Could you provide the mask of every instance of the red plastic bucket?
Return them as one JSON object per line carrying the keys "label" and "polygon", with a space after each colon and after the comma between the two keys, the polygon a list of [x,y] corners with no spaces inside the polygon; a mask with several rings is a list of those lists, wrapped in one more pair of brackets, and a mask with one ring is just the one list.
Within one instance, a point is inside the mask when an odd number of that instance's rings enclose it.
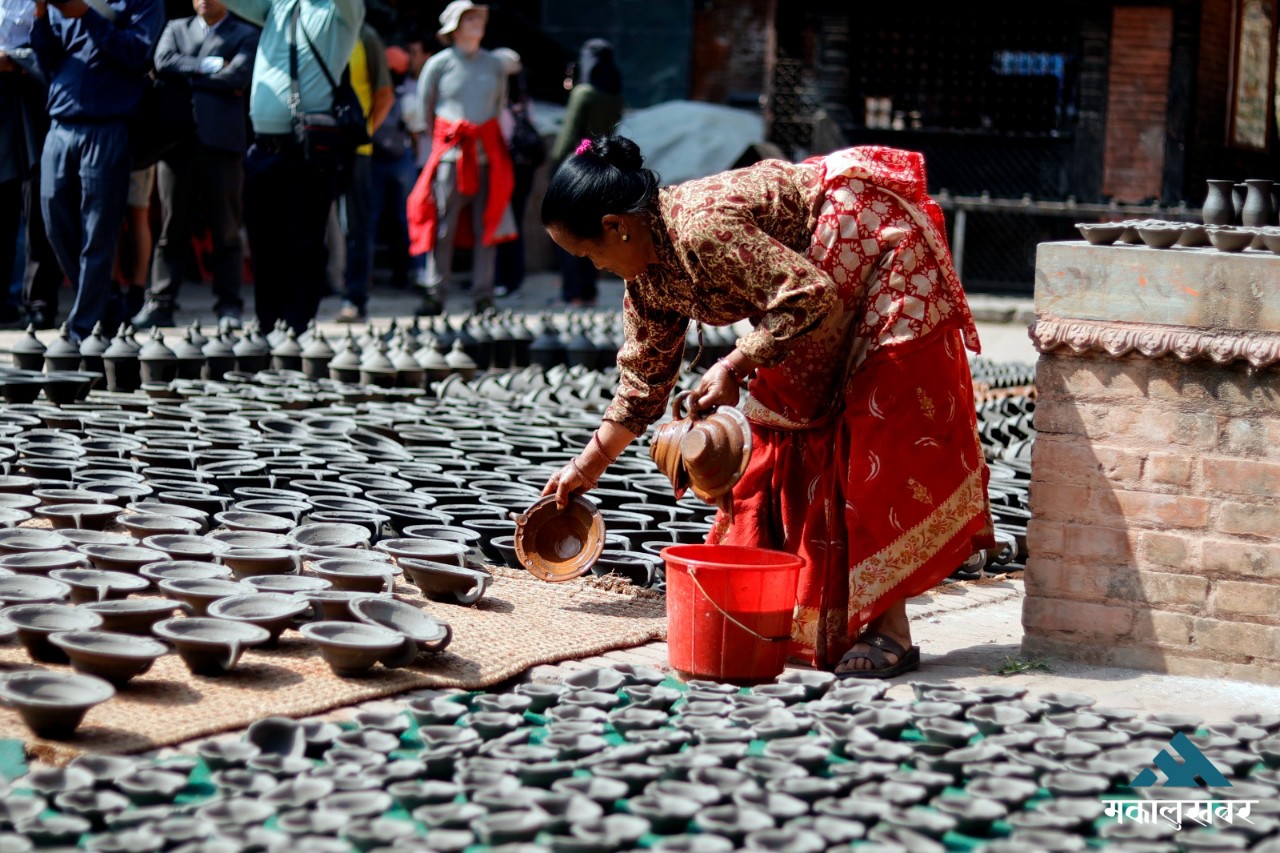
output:
{"label": "red plastic bucket", "polygon": [[667,546],[660,552],[666,563],[669,663],[682,677],[710,679],[735,684],[756,684],[771,681],[783,671],[791,633],[801,557],[762,548],[717,545],[691,544]]}

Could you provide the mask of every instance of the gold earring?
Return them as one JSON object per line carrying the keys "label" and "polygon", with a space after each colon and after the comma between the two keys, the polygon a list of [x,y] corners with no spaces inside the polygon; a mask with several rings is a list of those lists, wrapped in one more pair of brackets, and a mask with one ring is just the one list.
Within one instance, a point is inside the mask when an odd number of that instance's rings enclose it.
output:
{"label": "gold earring", "polygon": [[628,242],[629,240],[629,234],[623,234],[622,237],[623,242]]}

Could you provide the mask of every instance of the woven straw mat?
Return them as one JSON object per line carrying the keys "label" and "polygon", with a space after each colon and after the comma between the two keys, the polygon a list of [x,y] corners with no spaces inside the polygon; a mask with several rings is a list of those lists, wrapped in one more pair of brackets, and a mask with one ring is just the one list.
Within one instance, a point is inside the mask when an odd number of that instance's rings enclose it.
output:
{"label": "woven straw mat", "polygon": [[[249,649],[233,672],[214,678],[191,675],[175,652],[158,659],[149,672],[134,679],[110,701],[91,709],[71,742],[35,740],[14,710],[0,707],[0,738],[23,739],[34,756],[59,763],[83,752],[136,753],[242,727],[268,715],[305,716],[414,689],[427,688],[483,689],[511,678],[536,665],[591,656],[666,638],[665,601],[655,593],[588,577],[570,583],[548,584],[523,573],[497,568],[488,594],[476,605],[469,607],[424,601],[415,588],[402,581],[396,586],[396,597],[416,604],[453,626],[453,641],[444,653],[422,656],[410,667],[390,671],[377,664],[364,678],[341,678],[333,674],[314,647],[294,631],[286,631],[275,650]],[[0,647],[0,674],[34,668],[24,649],[15,641]],[[69,667],[54,665],[49,669],[69,671]]]}

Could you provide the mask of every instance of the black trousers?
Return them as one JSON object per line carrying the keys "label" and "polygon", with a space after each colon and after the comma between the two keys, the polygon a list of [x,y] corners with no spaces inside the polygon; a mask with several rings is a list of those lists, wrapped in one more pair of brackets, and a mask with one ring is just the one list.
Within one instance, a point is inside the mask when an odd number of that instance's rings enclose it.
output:
{"label": "black trousers", "polygon": [[320,300],[327,293],[325,232],[330,208],[337,196],[337,170],[319,167],[304,160],[302,149],[286,137],[258,137],[245,158],[245,221],[254,267],[256,315],[263,331],[269,331],[281,317],[300,335],[316,314]]}
{"label": "black trousers", "polygon": [[172,307],[191,264],[193,220],[205,222],[210,229],[212,248],[210,259],[216,313],[220,316],[226,311],[243,307],[240,292],[243,256],[239,232],[243,223],[244,157],[195,144],[173,153],[158,164],[157,180],[162,211],[162,227],[155,247],[149,298]]}
{"label": "black trousers", "polygon": [[[23,301],[29,307],[41,309],[51,323],[58,312],[59,293],[64,281],[64,274],[58,263],[48,239],[40,203],[40,176],[38,170],[29,177],[21,182],[21,210],[26,223],[24,242],[25,264],[23,279]],[[12,268],[12,257],[8,266],[3,268],[7,270]],[[0,211],[0,216],[8,215]],[[4,233],[13,233],[6,229]]]}

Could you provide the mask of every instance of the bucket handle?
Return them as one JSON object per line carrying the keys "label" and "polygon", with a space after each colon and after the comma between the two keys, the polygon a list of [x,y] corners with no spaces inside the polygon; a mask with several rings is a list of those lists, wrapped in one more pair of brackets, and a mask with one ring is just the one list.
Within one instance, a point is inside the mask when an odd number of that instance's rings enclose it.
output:
{"label": "bucket handle", "polygon": [[727,620],[745,632],[759,640],[770,643],[787,642],[791,639],[790,635],[779,637],[765,637],[742,623],[727,612],[716,602],[709,595],[698,580],[696,566],[690,565],[688,569],[688,573],[695,586],[705,599],[709,603]]}

